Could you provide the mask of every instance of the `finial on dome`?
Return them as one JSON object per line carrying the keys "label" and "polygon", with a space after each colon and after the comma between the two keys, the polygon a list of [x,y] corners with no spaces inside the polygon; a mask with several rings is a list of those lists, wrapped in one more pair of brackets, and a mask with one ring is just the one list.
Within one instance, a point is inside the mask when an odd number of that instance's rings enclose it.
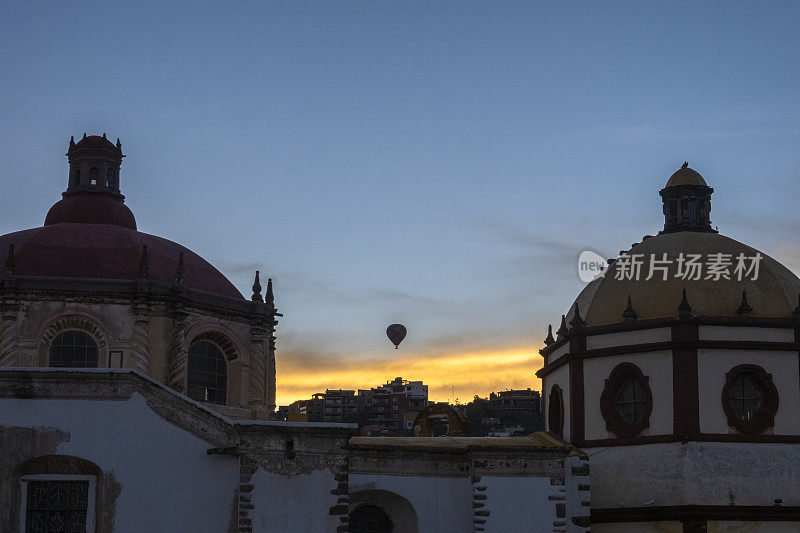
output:
{"label": "finial on dome", "polygon": [[102,136],[104,140],[107,140],[106,134],[104,131]]}
{"label": "finial on dome", "polygon": [[184,253],[182,250],[179,255],[179,260],[176,272],[174,284],[179,286],[184,284],[184,276],[185,272],[184,263]]}
{"label": "finial on dome", "polygon": [[261,293],[262,287],[260,283],[259,275],[259,271],[257,269],[255,275],[255,279],[252,288],[253,293],[250,299],[255,302],[264,302]]}
{"label": "finial on dome", "polygon": [[70,141],[69,146],[70,150],[71,149],[75,147],[74,135],[73,137],[72,135]]}
{"label": "finial on dome", "polygon": [[8,252],[5,264],[5,273],[10,274],[14,272],[15,265],[14,250],[14,244],[9,244],[8,248]]}
{"label": "finial on dome", "polygon": [[685,169],[688,168],[688,161],[684,161],[683,166],[682,164],[681,169]]}
{"label": "finial on dome", "polygon": [[149,275],[149,265],[147,251],[147,245],[143,245],[138,269],[138,278],[147,278]]}
{"label": "finial on dome", "polygon": [[686,289],[684,287],[682,294],[682,300],[678,307],[679,318],[687,318],[691,316],[691,307],[688,302]]}
{"label": "finial on dome", "polygon": [[552,325],[548,325],[548,331],[547,336],[544,340],[544,345],[549,345],[555,342],[553,335],[552,329]]}
{"label": "finial on dome", "polygon": [[273,283],[271,278],[269,278],[268,281],[265,300],[266,300],[266,303],[270,305],[274,305]]}
{"label": "finial on dome", "polygon": [[638,319],[638,315],[632,307],[631,296],[630,293],[627,298],[627,308],[623,311],[622,316],[624,321],[635,321]]}
{"label": "finial on dome", "polygon": [[753,311],[752,307],[748,304],[746,295],[746,291],[742,291],[742,298],[741,303],[737,311],[737,315],[750,315]]}
{"label": "finial on dome", "polygon": [[116,143],[116,147],[121,150],[121,148],[122,146],[119,138],[117,138]]}
{"label": "finial on dome", "polygon": [[577,301],[574,306],[575,310],[574,315],[572,319],[569,323],[570,326],[577,328],[584,326],[586,323],[580,315],[580,311]]}
{"label": "finial on dome", "polygon": [[566,336],[568,332],[567,323],[566,325],[565,315],[562,315],[561,322],[559,328],[556,332],[558,339],[560,339]]}
{"label": "finial on dome", "polygon": [[84,141],[87,137],[87,133],[85,132],[83,136]]}

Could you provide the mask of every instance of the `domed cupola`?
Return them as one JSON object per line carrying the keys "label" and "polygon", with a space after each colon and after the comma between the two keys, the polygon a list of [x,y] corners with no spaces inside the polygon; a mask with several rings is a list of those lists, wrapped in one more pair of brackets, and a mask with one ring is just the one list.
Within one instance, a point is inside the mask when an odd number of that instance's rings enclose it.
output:
{"label": "domed cupola", "polygon": [[106,224],[119,226],[136,230],[135,216],[124,203],[124,196],[120,193],[119,176],[123,155],[119,138],[115,144],[107,139],[105,133],[101,136],[85,136],[77,143],[71,138],[67,155],[69,162],[69,177],[67,190],[62,194],[63,199],[52,206],[46,217],[45,226],[62,223]]}
{"label": "domed cupola", "polygon": [[688,167],[688,162],[684,162],[681,168],[670,177],[665,187],[659,193],[663,201],[663,211],[665,218],[664,229],[659,233],[669,233],[683,231],[708,232],[716,232],[710,225],[711,196],[714,190],[705,181],[699,173]]}

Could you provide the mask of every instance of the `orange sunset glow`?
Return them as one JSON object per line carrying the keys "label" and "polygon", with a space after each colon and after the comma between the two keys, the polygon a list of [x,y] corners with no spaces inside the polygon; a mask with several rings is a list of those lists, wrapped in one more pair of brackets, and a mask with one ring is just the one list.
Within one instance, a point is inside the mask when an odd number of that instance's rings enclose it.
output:
{"label": "orange sunset glow", "polygon": [[312,369],[300,359],[293,358],[291,352],[281,354],[278,359],[277,401],[278,405],[287,405],[297,400],[310,398],[313,393],[323,392],[327,389],[366,389],[380,385],[398,376],[411,380],[422,380],[429,388],[429,400],[468,403],[475,395],[488,396],[489,392],[510,389],[539,389],[541,382],[534,374],[543,364],[537,348],[520,347],[516,349],[511,348],[500,351],[479,351],[467,353],[426,354],[414,353],[387,360],[367,356],[330,362],[330,366],[314,365]]}

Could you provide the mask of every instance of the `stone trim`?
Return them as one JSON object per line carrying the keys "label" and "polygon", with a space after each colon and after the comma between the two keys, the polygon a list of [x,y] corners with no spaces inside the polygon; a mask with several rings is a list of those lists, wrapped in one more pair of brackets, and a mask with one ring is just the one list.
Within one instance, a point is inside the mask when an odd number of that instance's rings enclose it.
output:
{"label": "stone trim", "polygon": [[693,519],[710,520],[761,521],[800,521],[800,506],[738,506],[684,505],[682,506],[665,506],[592,509],[591,514],[591,523],[621,523],[689,520]]}
{"label": "stone trim", "polygon": [[108,366],[108,352],[109,338],[104,327],[94,318],[81,310],[75,309],[68,309],[58,314],[56,318],[44,322],[46,326],[40,330],[39,355],[39,366],[48,367],[50,363],[50,347],[54,339],[63,332],[71,330],[77,330],[88,334],[96,343],[98,347],[98,367]]}
{"label": "stone trim", "polygon": [[[667,327],[671,327],[677,323],[686,322],[694,323],[700,326],[705,325],[766,328],[782,328],[793,329],[797,326],[794,317],[755,317],[747,316],[725,317],[700,315],[689,318],[670,317],[664,318],[647,319],[596,326],[586,325],[581,327],[579,334],[589,336],[626,332]],[[542,356],[549,355],[569,342],[572,337],[579,333],[571,329],[567,334],[539,351]]]}

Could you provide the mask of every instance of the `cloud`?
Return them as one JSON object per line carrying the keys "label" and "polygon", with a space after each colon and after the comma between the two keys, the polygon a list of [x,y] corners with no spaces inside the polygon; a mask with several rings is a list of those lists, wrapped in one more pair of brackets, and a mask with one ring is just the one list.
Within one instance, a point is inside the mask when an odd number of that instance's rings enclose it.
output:
{"label": "cloud", "polygon": [[509,388],[540,388],[540,380],[533,374],[543,364],[537,348],[526,346],[493,351],[489,350],[467,352],[455,351],[445,352],[437,350],[408,354],[398,351],[396,356],[389,359],[379,358],[365,354],[354,354],[348,357],[322,352],[287,352],[278,361],[278,403],[285,406],[295,400],[309,398],[313,393],[324,392],[326,388],[345,389],[372,388],[396,377],[414,380],[423,380],[429,387],[429,398],[436,401],[454,400],[453,393],[462,401],[469,401],[475,394],[485,396],[494,391]]}

